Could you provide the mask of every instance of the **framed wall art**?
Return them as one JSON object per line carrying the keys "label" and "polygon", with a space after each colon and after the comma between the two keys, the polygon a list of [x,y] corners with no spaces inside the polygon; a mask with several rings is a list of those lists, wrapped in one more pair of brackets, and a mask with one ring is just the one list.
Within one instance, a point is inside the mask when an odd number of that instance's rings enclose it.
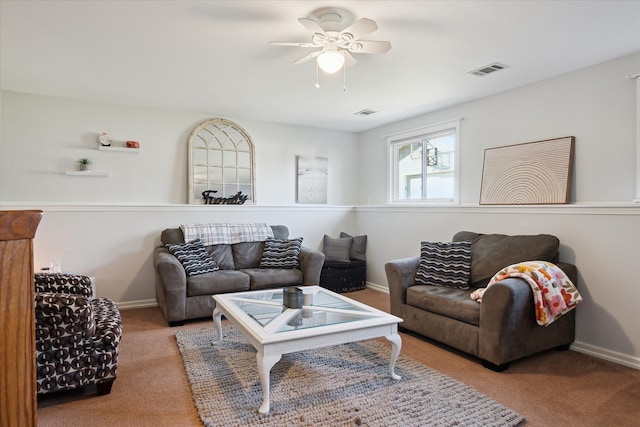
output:
{"label": "framed wall art", "polygon": [[297,203],[302,204],[327,204],[328,159],[325,157],[299,155],[297,158]]}
{"label": "framed wall art", "polygon": [[535,204],[569,204],[570,185],[573,163],[575,136],[566,137],[485,149],[480,199],[480,205],[512,205]]}

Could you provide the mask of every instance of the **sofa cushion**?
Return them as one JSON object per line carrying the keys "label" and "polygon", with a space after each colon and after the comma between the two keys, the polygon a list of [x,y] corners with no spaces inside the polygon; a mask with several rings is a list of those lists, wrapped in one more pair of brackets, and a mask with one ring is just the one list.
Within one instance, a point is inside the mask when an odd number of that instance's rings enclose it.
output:
{"label": "sofa cushion", "polygon": [[351,260],[355,260],[366,261],[366,253],[367,235],[351,236],[347,233],[341,232],[340,234],[340,238],[347,238],[351,237],[353,240],[351,247],[351,251],[350,256]]}
{"label": "sofa cushion", "polygon": [[303,276],[302,271],[298,269],[268,268],[269,269],[260,268],[256,269],[246,269],[242,271],[250,277],[250,289],[255,290],[294,285],[301,285],[303,282]]}
{"label": "sofa cushion", "polygon": [[325,261],[334,261],[349,262],[351,259],[351,249],[353,240],[352,237],[340,238],[336,239],[324,234],[323,243],[323,252],[325,255]]}
{"label": "sofa cushion", "polygon": [[219,268],[211,257],[207,252],[204,246],[200,240],[196,239],[195,241],[182,244],[168,244],[167,247],[170,252],[178,259],[183,266],[187,276],[194,276],[217,271]]}
{"label": "sofa cushion", "polygon": [[224,244],[220,244],[216,245],[210,245],[205,247],[207,251],[216,263],[220,269],[225,270],[234,270],[235,268],[232,249],[232,245]]}
{"label": "sofa cushion", "polygon": [[258,268],[261,260],[264,248],[264,242],[244,242],[242,243],[238,243],[231,245],[234,264],[236,269]]}
{"label": "sofa cushion", "polygon": [[241,271],[231,270],[220,270],[214,272],[196,276],[187,277],[187,296],[211,295],[215,294],[231,292],[236,292],[249,290],[249,276]]}
{"label": "sofa cushion", "polygon": [[182,231],[178,228],[169,228],[162,231],[161,236],[161,241],[163,245],[172,244],[180,244],[184,243],[184,237]]}
{"label": "sofa cushion", "polygon": [[271,229],[273,230],[273,234],[274,234],[273,238],[278,239],[287,239],[289,236],[289,232],[288,228],[284,225],[271,225]]}
{"label": "sofa cushion", "polygon": [[437,286],[421,285],[412,286],[407,289],[407,304],[417,308],[461,321],[472,325],[479,326],[481,305],[471,299],[470,294],[474,289],[461,289]]}
{"label": "sofa cushion", "polygon": [[451,287],[463,289],[469,289],[469,282],[471,266],[471,243],[467,241],[451,242],[428,242],[422,241],[421,245],[420,258],[418,267],[415,277],[415,284]]}
{"label": "sofa cushion", "polygon": [[264,243],[264,249],[259,266],[261,268],[278,268],[291,269],[299,267],[299,263],[300,251],[303,238],[299,237],[294,239],[267,239]]}
{"label": "sofa cushion", "polygon": [[467,231],[460,231],[453,236],[453,241],[471,241],[471,282],[473,287],[484,287],[493,275],[501,269],[512,264],[536,260],[557,263],[558,255],[559,241],[557,237],[548,234],[526,235],[481,234]]}

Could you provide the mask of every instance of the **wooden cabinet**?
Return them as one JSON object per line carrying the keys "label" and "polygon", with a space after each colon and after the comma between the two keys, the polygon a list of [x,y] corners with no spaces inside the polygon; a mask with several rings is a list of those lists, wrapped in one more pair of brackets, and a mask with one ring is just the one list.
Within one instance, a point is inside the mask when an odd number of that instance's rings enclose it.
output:
{"label": "wooden cabinet", "polygon": [[35,335],[33,246],[32,242],[43,212],[33,210],[29,211],[0,211],[0,427],[37,426],[36,380],[35,363]]}

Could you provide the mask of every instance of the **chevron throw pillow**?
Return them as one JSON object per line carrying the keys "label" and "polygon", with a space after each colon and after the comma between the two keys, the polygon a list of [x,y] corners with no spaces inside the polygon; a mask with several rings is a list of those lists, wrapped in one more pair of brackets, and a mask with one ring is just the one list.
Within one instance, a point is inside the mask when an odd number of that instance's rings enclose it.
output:
{"label": "chevron throw pillow", "polygon": [[471,242],[467,241],[453,242],[423,242],[421,244],[421,249],[419,265],[414,280],[416,284],[442,286],[463,289],[469,289],[469,284],[471,269]]}
{"label": "chevron throw pillow", "polygon": [[219,268],[211,257],[207,252],[201,240],[197,238],[195,241],[182,244],[167,244],[166,247],[180,262],[183,266],[188,277],[213,272],[219,270]]}
{"label": "chevron throw pillow", "polygon": [[263,255],[260,264],[260,268],[281,268],[292,269],[299,268],[299,258],[303,237],[292,239],[277,239],[271,238],[266,240],[265,242]]}

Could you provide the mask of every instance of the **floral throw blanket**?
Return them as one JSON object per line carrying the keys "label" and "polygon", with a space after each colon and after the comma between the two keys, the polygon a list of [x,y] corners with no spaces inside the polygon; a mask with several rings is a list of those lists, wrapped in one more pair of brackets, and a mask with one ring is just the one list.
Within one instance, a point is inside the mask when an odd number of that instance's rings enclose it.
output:
{"label": "floral throw blanket", "polygon": [[[577,306],[583,300],[575,286],[562,270],[553,263],[542,261],[529,261],[511,265],[502,269],[493,276],[487,287],[509,277],[523,278],[530,286],[534,295],[535,311],[537,323],[543,326],[547,326],[561,316]],[[481,302],[484,289],[480,288],[472,293],[472,298]]]}

